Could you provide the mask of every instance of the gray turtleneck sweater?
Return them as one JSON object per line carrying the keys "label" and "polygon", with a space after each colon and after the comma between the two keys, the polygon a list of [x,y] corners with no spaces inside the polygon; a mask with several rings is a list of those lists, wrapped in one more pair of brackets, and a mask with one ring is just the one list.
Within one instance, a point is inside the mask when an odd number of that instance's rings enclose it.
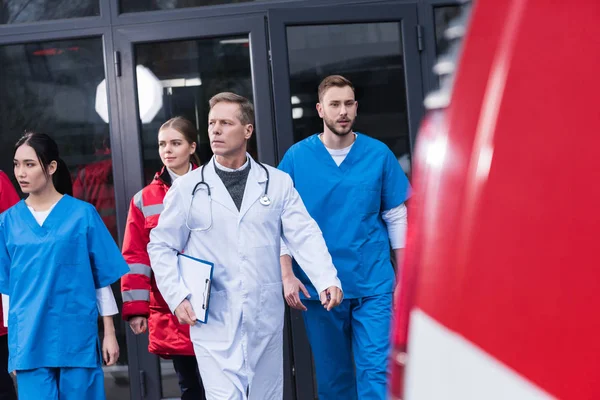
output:
{"label": "gray turtleneck sweater", "polygon": [[216,173],[220,178],[231,196],[239,212],[242,202],[246,184],[250,169],[250,163],[248,159],[242,167],[234,170],[221,165],[213,159]]}

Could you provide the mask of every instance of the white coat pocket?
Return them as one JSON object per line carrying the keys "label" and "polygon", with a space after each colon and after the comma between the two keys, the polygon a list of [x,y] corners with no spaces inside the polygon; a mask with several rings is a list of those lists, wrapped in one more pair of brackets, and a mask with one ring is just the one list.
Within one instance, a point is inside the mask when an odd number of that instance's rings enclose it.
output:
{"label": "white coat pocket", "polygon": [[260,294],[257,329],[257,337],[266,337],[283,332],[284,315],[285,307],[284,309],[282,282],[274,283],[262,285]]}
{"label": "white coat pocket", "polygon": [[231,314],[232,311],[228,304],[228,293],[224,290],[219,291],[211,291],[209,305],[208,319],[206,324],[200,323],[196,324],[197,329],[193,329],[193,339],[197,339],[203,342],[226,342],[231,340],[232,332],[235,328],[231,323],[232,319]]}

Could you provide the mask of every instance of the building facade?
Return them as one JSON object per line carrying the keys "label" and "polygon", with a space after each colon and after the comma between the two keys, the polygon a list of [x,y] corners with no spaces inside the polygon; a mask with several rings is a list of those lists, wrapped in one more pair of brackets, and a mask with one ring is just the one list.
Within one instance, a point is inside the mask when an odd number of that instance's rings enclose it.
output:
{"label": "building facade", "polygon": [[[293,143],[321,130],[322,124],[315,109],[318,82],[329,74],[342,74],[354,82],[359,108],[356,130],[378,138],[390,147],[410,177],[410,156],[423,110],[423,96],[438,85],[431,69],[437,54],[445,51],[447,44],[441,33],[460,8],[458,0],[377,1],[373,0],[4,0],[0,2],[0,168],[12,177],[12,153],[14,144],[25,130],[47,132],[56,139],[75,180],[75,195],[96,205],[116,241],[121,242],[130,198],[151,179],[160,166],[157,142],[158,127],[171,116],[182,115],[195,122],[200,133],[198,155],[205,162],[211,155],[207,132],[208,99],[219,91],[232,91],[250,98],[256,106],[256,130],[249,151],[263,163],[275,165]],[[147,353],[147,336],[134,336],[123,321],[115,319],[121,350],[120,365],[105,368],[107,399],[153,400],[178,397],[177,380],[170,362]],[[287,310],[285,330],[285,399],[316,399],[310,351],[299,312]],[[120,303],[120,287],[113,288]]]}

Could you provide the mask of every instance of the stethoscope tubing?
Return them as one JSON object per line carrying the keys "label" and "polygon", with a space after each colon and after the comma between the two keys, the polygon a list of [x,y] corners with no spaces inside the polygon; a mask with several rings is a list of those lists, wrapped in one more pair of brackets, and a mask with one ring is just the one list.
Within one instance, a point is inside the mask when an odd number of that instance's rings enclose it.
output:
{"label": "stethoscope tubing", "polygon": [[[265,184],[265,190],[261,199],[265,199],[265,203],[261,201],[261,204],[266,205],[270,205],[270,200],[268,197],[268,191],[270,179],[270,175],[268,169],[261,163],[257,161],[257,164],[262,167],[266,174],[267,178]],[[204,169],[206,165],[201,166],[201,181],[197,182],[193,189],[192,194],[192,198],[193,198],[199,186],[203,185],[206,187],[208,196],[212,197],[210,186],[205,182],[204,177]],[[265,204],[266,201],[269,204]],[[213,161],[214,164],[214,158]]]}
{"label": "stethoscope tubing", "polygon": [[[204,180],[204,169],[206,165],[202,165],[200,173],[201,173],[201,180],[197,182],[192,191],[190,203],[185,221],[186,227],[192,231],[207,231],[211,229],[213,221],[212,216],[212,195],[210,187]],[[193,204],[193,200],[199,186],[205,186],[207,190],[207,193],[209,201],[209,206],[210,222],[208,227],[204,228],[192,229],[189,225],[188,220],[191,212],[191,208]],[[261,163],[257,162],[263,169],[266,173],[267,177],[265,184],[265,190],[263,194],[259,200],[260,204],[264,206],[268,206],[272,203],[268,196],[268,191],[270,176],[268,169]],[[213,161],[214,164],[214,158]]]}

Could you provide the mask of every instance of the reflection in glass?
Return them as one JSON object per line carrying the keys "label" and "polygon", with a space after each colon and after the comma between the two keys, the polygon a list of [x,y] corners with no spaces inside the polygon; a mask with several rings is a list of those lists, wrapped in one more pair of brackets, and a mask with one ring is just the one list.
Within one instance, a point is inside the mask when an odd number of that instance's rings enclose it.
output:
{"label": "reflection in glass", "polygon": [[358,115],[354,129],[380,140],[387,144],[397,157],[404,170],[409,174],[410,163],[409,158],[410,151],[403,52],[400,24],[395,22],[384,23],[347,24],[287,27],[287,36],[294,142],[299,141],[315,133],[322,132],[323,123],[314,107],[318,101],[317,90],[320,81],[328,75],[337,74],[343,75],[352,82],[356,90],[356,98],[359,102]]}
{"label": "reflection in glass", "polygon": [[[95,110],[97,86],[105,79],[104,70],[103,45],[100,38],[91,38],[0,46],[0,64],[3,68],[0,77],[0,168],[13,178],[12,157],[13,146],[25,130],[29,130],[48,133],[57,141],[63,158],[72,173],[74,184],[74,196],[92,203],[115,238],[117,234],[109,126]],[[124,325],[118,314],[114,320],[121,352],[119,365],[105,368],[107,399],[129,399],[127,360]],[[118,305],[121,301],[119,282],[112,286]]]}
{"label": "reflection in glass", "polygon": [[[142,123],[150,123],[162,108],[162,92],[163,90],[161,82],[152,73],[152,72],[143,66],[139,65],[136,68],[136,74],[138,83],[137,88],[139,116]],[[97,86],[96,97],[96,102],[95,107],[96,111],[105,122],[109,122],[109,112],[108,99],[106,87],[106,80],[104,80]]]}
{"label": "reflection in glass", "polygon": [[444,32],[448,27],[450,22],[460,15],[462,9],[460,5],[454,5],[452,6],[434,7],[435,26],[436,48],[436,54],[438,55],[445,54],[448,49],[450,42],[444,37]]}
{"label": "reflection in glass", "polygon": [[[206,162],[212,156],[207,131],[208,124],[209,100],[213,95],[223,91],[230,91],[253,100],[252,89],[249,41],[248,36],[138,44],[135,48],[135,60],[137,67],[138,88],[144,84],[140,79],[139,67],[146,69],[161,83],[161,106],[154,117],[145,121],[141,119],[141,141],[143,149],[143,163],[146,185],[150,182],[156,172],[163,166],[158,153],[158,130],[163,123],[174,116],[182,116],[195,123],[199,133],[197,152],[202,162]],[[180,392],[176,376],[171,360],[161,360],[161,369],[163,397],[180,397]],[[256,157],[256,133],[249,143],[249,152]],[[137,104],[142,113],[143,104]]]}
{"label": "reflection in glass", "polygon": [[251,2],[256,0],[150,0],[152,1],[144,0],[120,0],[120,12],[125,13],[145,11],[168,10],[172,9],[196,7],[216,5]]}
{"label": "reflection in glass", "polygon": [[[163,166],[158,154],[157,133],[162,123],[175,116],[182,116],[195,123],[199,132],[198,155],[203,163],[212,156],[207,132],[209,107],[208,102],[212,96],[222,91],[231,91],[252,100],[252,89],[249,44],[249,37],[230,37],[155,43],[139,44],[135,49],[137,68],[143,67],[156,77],[162,86],[161,108],[152,119],[146,123],[142,120],[141,128],[145,177],[145,182],[149,183],[155,174]],[[250,153],[256,152],[256,133],[249,143]],[[142,84],[138,73],[138,88]],[[143,104],[139,103],[140,111]]]}
{"label": "reflection in glass", "polygon": [[11,24],[32,22],[83,17],[96,16],[100,16],[99,0],[46,0],[42,1],[22,0],[2,0],[0,3],[0,24]]}

